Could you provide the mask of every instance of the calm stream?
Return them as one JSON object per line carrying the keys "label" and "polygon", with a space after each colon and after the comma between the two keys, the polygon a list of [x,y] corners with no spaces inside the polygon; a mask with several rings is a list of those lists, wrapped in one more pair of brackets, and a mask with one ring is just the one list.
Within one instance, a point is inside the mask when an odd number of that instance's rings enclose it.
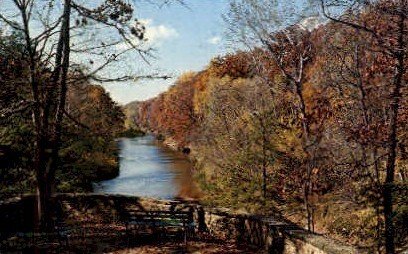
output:
{"label": "calm stream", "polygon": [[144,197],[152,197],[162,199],[187,198],[198,198],[198,192],[194,185],[191,172],[192,165],[188,159],[182,154],[173,151],[161,145],[151,136],[145,136],[136,138],[123,138],[119,140],[120,155],[120,169],[119,176],[114,179],[100,182],[95,184],[94,189],[95,193],[106,193],[132,195]]}

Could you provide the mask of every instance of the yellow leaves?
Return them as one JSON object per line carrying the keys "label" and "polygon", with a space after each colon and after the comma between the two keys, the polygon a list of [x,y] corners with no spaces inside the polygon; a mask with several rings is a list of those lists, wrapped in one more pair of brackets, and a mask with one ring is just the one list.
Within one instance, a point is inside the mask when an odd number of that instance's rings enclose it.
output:
{"label": "yellow leaves", "polygon": [[195,72],[189,71],[191,72],[186,72],[184,73],[177,79],[176,84],[180,84],[192,82],[194,78],[195,78],[197,74]]}
{"label": "yellow leaves", "polygon": [[306,104],[311,104],[316,96],[318,96],[319,92],[317,88],[313,84],[309,82],[305,82],[303,85],[303,93],[302,93],[304,97]]}
{"label": "yellow leaves", "polygon": [[88,92],[89,90],[88,95],[91,99],[95,101],[95,100],[99,100],[99,99],[104,91],[99,87],[97,86],[89,86],[88,90]]}
{"label": "yellow leaves", "polygon": [[279,85],[281,86],[287,83],[287,82],[286,78],[282,75],[281,74],[277,74],[273,76],[273,81],[276,85],[280,86]]}
{"label": "yellow leaves", "polygon": [[283,130],[278,133],[274,136],[274,139],[276,143],[276,149],[281,152],[285,154],[290,154],[294,157],[301,159],[305,157],[306,156],[303,150],[301,139],[299,139],[299,134],[301,131],[297,129],[291,129],[287,130]]}

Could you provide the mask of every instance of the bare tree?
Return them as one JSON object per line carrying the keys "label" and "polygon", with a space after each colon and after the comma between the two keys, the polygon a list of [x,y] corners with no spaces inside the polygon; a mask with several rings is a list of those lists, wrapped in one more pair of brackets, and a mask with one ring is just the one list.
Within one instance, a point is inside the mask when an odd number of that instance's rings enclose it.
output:
{"label": "bare tree", "polygon": [[55,172],[58,166],[58,155],[61,144],[62,126],[64,119],[73,119],[66,116],[67,112],[65,109],[68,86],[91,79],[98,81],[124,81],[142,78],[156,78],[160,75],[139,76],[131,72],[125,73],[116,72],[116,76],[107,74],[112,66],[116,66],[128,53],[135,52],[145,62],[150,55],[151,50],[145,42],[145,26],[135,18],[132,4],[122,0],[116,1],[106,0],[89,3],[71,0],[58,1],[20,0],[1,0],[0,23],[24,35],[25,54],[29,67],[29,80],[28,84],[31,88],[31,98],[25,105],[31,108],[36,140],[34,165],[37,183],[37,214],[39,225],[47,227],[50,211],[49,200],[54,190]]}

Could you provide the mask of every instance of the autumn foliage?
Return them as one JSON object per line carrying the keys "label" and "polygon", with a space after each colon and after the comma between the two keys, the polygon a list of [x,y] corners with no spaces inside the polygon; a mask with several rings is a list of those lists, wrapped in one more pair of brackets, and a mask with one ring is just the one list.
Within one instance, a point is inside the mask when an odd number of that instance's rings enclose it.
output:
{"label": "autumn foliage", "polygon": [[[394,2],[382,1],[368,8],[347,15],[348,21],[365,27],[368,31],[333,21],[326,23],[311,31],[293,26],[272,35],[273,43],[268,43],[246,52],[242,51],[215,58],[202,72],[185,74],[166,92],[153,99],[140,103],[137,124],[165,137],[176,141],[180,148],[187,146],[192,148],[197,170],[196,175],[210,203],[246,209],[251,211],[277,214],[277,210],[292,219],[309,226],[311,230],[327,232],[334,236],[367,246],[381,252],[385,236],[391,231],[385,229],[386,220],[384,216],[387,183],[389,168],[393,110],[396,96],[399,100],[396,128],[396,162],[393,195],[394,222],[397,247],[406,246],[408,236],[401,225],[407,221],[407,124],[408,106],[406,34],[399,34],[399,24],[407,28],[408,19],[398,24],[398,8]],[[394,88],[401,70],[401,88],[397,95]],[[405,41],[405,48],[399,49],[398,35]],[[403,67],[399,67],[398,56],[403,51]]]}

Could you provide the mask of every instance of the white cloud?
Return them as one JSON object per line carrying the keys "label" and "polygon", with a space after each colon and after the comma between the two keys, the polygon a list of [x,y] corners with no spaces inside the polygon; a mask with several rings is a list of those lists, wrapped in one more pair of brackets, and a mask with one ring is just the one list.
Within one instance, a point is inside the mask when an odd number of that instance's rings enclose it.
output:
{"label": "white cloud", "polygon": [[221,37],[217,36],[215,36],[209,39],[208,40],[207,42],[211,44],[216,45],[220,43],[221,41]]}
{"label": "white cloud", "polygon": [[304,28],[303,29],[311,31],[318,28],[318,27],[324,23],[320,17],[313,16],[304,19],[299,22],[300,27]]}
{"label": "white cloud", "polygon": [[146,19],[144,20],[140,20],[141,23],[145,25],[146,29],[145,38],[146,38],[148,43],[157,45],[168,39],[175,38],[179,36],[178,32],[173,28],[169,26],[162,24],[158,25],[154,25],[154,22],[150,19]]}
{"label": "white cloud", "polygon": [[[159,46],[165,41],[170,39],[177,38],[179,35],[176,29],[166,25],[162,24],[158,25],[154,25],[153,19],[143,19],[139,21],[145,26],[146,30],[144,36],[145,40],[141,42],[136,38],[132,38],[131,40],[134,45],[138,45],[142,48],[148,48],[152,47]],[[115,47],[119,50],[124,50],[130,47],[127,42],[122,42]]]}

